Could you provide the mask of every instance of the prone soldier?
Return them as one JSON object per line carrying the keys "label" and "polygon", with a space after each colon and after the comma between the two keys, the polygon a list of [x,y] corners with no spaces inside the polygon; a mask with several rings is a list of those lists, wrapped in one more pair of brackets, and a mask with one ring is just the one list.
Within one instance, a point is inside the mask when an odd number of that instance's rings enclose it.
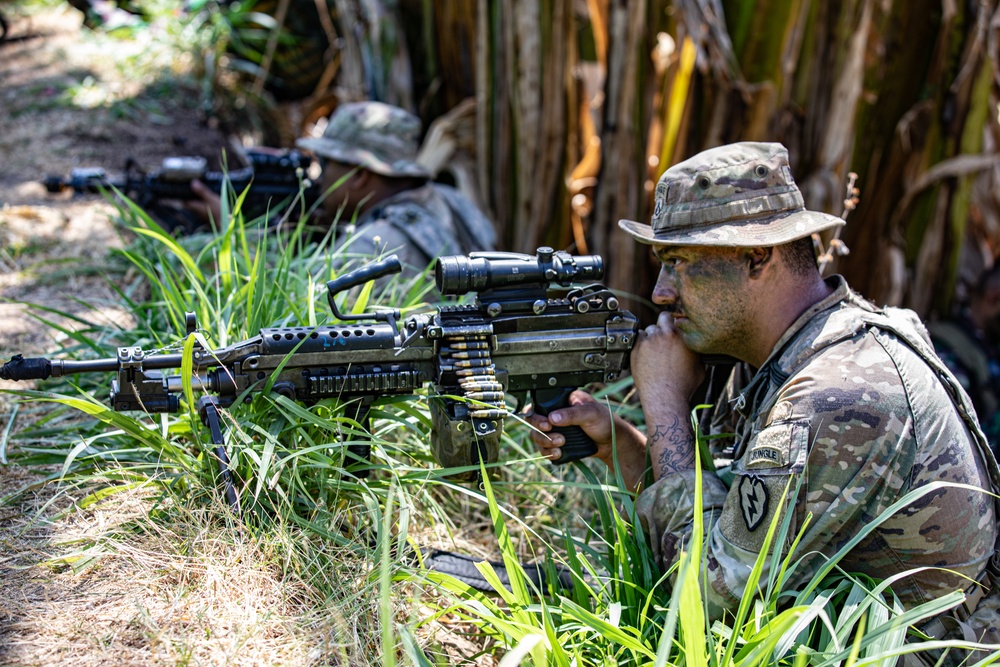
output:
{"label": "prone soldier", "polygon": [[[433,182],[429,170],[417,161],[421,123],[417,117],[401,108],[378,102],[344,103],[333,112],[321,137],[305,137],[297,140],[297,147],[311,152],[319,158],[322,168],[319,189],[324,198],[312,222],[323,230],[337,224],[336,243],[351,253],[365,256],[395,253],[406,271],[423,271],[436,257],[494,250],[496,234],[491,223],[470,200],[453,187]],[[194,205],[202,216],[219,220],[221,209],[218,194],[196,181],[191,186],[202,199]]]}

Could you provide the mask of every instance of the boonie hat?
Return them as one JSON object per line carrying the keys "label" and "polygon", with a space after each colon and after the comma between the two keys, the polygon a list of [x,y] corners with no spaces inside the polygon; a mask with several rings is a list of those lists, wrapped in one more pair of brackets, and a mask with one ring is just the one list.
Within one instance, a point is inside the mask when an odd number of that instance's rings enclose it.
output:
{"label": "boonie hat", "polygon": [[788,152],[781,143],[741,142],[706,150],[667,169],[659,179],[654,194],[654,209],[650,225],[630,220],[619,220],[619,226],[639,241],[646,244],[750,247],[779,245],[843,224],[842,218],[824,213],[806,210],[803,197],[793,178],[788,165]]}
{"label": "boonie hat", "polygon": [[320,156],[346,163],[361,166],[381,175],[393,177],[416,177],[431,178],[430,171],[416,161],[419,148],[419,139],[422,125],[418,117],[401,108],[379,102],[367,101],[340,105],[331,116],[322,136],[301,138],[296,141],[297,147],[309,150]]}

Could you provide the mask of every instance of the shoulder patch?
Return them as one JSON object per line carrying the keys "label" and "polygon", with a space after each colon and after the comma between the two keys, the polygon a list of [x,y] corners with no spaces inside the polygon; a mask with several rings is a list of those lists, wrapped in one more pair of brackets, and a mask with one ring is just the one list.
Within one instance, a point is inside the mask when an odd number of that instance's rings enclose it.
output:
{"label": "shoulder patch", "polygon": [[746,469],[752,469],[758,467],[780,467],[787,464],[785,457],[785,451],[778,447],[765,444],[759,444],[750,450],[746,456]]}
{"label": "shoulder patch", "polygon": [[761,479],[754,475],[746,475],[741,478],[738,491],[741,511],[748,531],[753,532],[768,514],[770,497],[767,487]]}
{"label": "shoulder patch", "polygon": [[801,472],[808,454],[809,428],[807,424],[792,421],[771,424],[762,429],[751,438],[743,454],[734,464],[735,472],[752,471],[759,475],[787,474]]}
{"label": "shoulder patch", "polygon": [[759,433],[744,456],[745,469],[771,468],[788,466],[791,453],[793,428],[790,424],[768,426]]}

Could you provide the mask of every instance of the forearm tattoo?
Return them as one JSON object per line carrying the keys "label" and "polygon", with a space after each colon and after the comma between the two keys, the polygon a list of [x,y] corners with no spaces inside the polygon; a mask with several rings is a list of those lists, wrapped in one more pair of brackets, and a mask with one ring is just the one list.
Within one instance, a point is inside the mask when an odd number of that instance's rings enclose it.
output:
{"label": "forearm tattoo", "polygon": [[656,425],[654,431],[648,436],[647,441],[651,456],[655,457],[658,470],[657,477],[694,468],[695,461],[694,440],[690,426],[682,419],[674,417],[670,424]]}

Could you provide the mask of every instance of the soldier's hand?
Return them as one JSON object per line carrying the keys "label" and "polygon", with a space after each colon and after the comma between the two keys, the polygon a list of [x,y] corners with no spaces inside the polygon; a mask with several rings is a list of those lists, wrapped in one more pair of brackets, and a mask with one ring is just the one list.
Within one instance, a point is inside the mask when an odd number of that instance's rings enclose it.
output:
{"label": "soldier's hand", "polygon": [[[612,416],[606,404],[599,402],[584,391],[576,390],[569,397],[569,406],[552,411],[548,416],[531,413],[524,419],[538,430],[532,432],[531,436],[542,455],[557,461],[562,455],[561,448],[565,443],[565,436],[553,430],[553,427],[579,426],[595,443],[598,449],[594,456],[611,467],[614,463],[613,443],[617,443],[619,462],[631,456],[631,451],[637,447],[642,450],[645,437],[635,427],[619,417]],[[644,450],[638,456],[644,458]]]}
{"label": "soldier's hand", "polygon": [[198,198],[191,200],[185,202],[185,207],[204,222],[210,222],[217,226],[221,219],[221,198],[200,180],[193,180],[190,185],[191,189]]}
{"label": "soldier's hand", "polygon": [[640,330],[630,360],[631,371],[640,399],[645,407],[652,402],[682,405],[687,412],[687,403],[704,380],[705,368],[698,354],[687,348],[674,326],[672,316],[667,312],[661,312],[656,323]]}

